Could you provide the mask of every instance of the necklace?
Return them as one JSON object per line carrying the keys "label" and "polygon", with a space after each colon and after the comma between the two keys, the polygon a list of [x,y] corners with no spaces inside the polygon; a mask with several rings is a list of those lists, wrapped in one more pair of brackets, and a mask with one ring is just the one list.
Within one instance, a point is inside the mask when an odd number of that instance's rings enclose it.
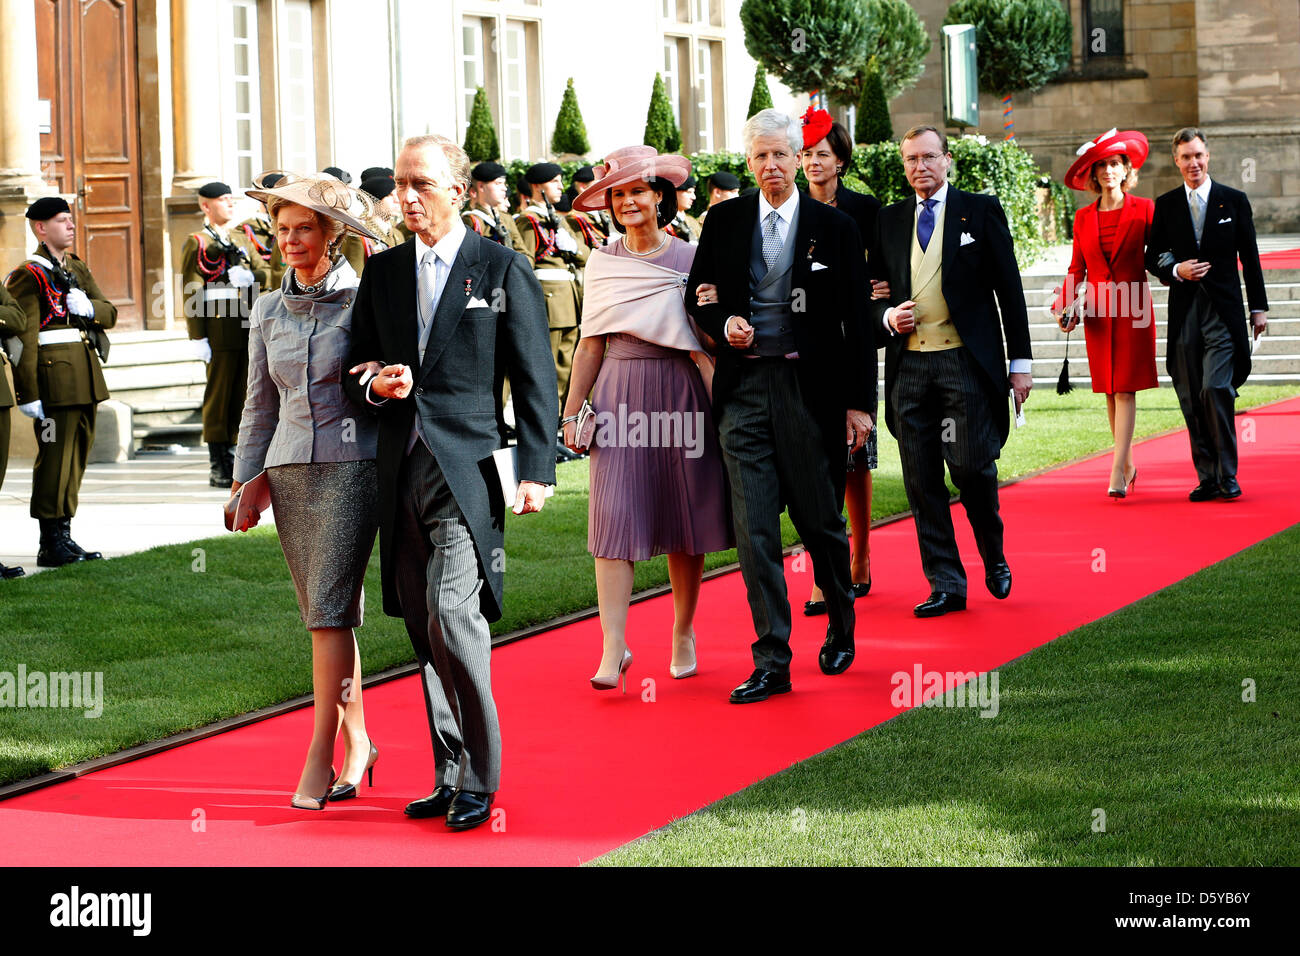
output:
{"label": "necklace", "polygon": [[663,238],[656,247],[645,252],[637,252],[631,249],[624,237],[624,246],[630,254],[639,257],[647,257],[656,253],[661,250],[666,243],[669,237],[665,231]]}

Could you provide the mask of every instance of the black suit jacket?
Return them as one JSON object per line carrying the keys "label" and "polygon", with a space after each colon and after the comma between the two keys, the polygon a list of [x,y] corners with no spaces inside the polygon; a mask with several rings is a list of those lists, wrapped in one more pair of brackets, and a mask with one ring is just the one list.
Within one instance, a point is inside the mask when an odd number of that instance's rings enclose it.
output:
{"label": "black suit jacket", "polygon": [[[1251,370],[1251,351],[1241,296],[1241,284],[1237,264],[1239,256],[1251,311],[1267,311],[1268,307],[1250,204],[1245,193],[1212,180],[1207,205],[1200,249],[1197,245],[1185,189],[1182,185],[1157,198],[1146,256],[1146,268],[1169,286],[1169,300],[1166,359],[1167,364],[1198,289],[1204,290],[1230,331],[1234,352],[1233,387],[1243,385]],[[1172,272],[1176,263],[1195,258],[1210,263],[1210,269],[1199,282],[1177,279]],[[1173,263],[1160,265],[1162,253],[1172,254]]]}
{"label": "black suit jacket", "polygon": [[[874,341],[865,308],[869,297],[863,242],[852,219],[838,210],[800,193],[794,235],[786,240],[795,242],[792,288],[795,311],[794,337],[799,355],[798,378],[804,402],[820,427],[834,474],[845,467],[845,411],[851,408],[870,413],[876,403],[877,378]],[[707,216],[687,285],[685,305],[700,327],[718,343],[717,365],[713,384],[713,407],[719,417],[748,361],[727,343],[723,325],[731,315],[750,317],[750,251],[758,219],[758,193],[715,205]],[[718,302],[697,306],[696,288],[707,281],[718,286]],[[813,270],[815,263],[826,267]]]}
{"label": "black suit jacket", "polygon": [[[471,531],[483,576],[491,586],[481,592],[482,611],[490,622],[501,615],[505,507],[490,455],[505,444],[499,422],[502,375],[509,373],[519,438],[519,478],[553,484],[555,480],[554,439],[558,410],[556,375],[550,351],[545,300],[527,260],[508,249],[467,230],[435,312],[423,363],[419,360],[414,239],[370,257],[363,272],[353,310],[349,368],[371,360],[410,366],[414,370],[414,390],[409,398],[370,405],[356,375],[345,376],[345,389],[359,407],[371,410],[379,419],[378,461],[382,575],[385,613],[401,616],[394,581],[394,548],[398,482],[415,414],[421,415],[424,434]],[[487,304],[467,308],[473,298]]]}
{"label": "black suit jacket", "polygon": [[[947,193],[942,255],[942,292],[957,332],[977,365],[1003,445],[1010,431],[1007,358],[1032,358],[1025,298],[1005,214],[996,197],[957,190],[949,184]],[[886,349],[886,421],[892,434],[898,435],[896,409],[891,407],[890,396],[907,337],[889,332],[882,323],[886,310],[911,298],[911,250],[915,227],[916,196],[911,196],[880,211],[867,258],[872,279],[889,281],[891,298],[871,301],[872,324]],[[974,241],[961,244],[963,233]]]}
{"label": "black suit jacket", "polygon": [[869,243],[874,235],[878,215],[882,207],[881,203],[876,197],[851,190],[841,183],[836,192],[836,208],[852,218],[857,226],[861,237],[864,243]]}

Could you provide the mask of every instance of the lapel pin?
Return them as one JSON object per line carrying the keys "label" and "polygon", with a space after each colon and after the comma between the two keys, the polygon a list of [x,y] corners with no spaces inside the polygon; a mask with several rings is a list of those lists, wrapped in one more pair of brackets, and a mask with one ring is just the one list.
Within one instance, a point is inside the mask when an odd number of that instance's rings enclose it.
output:
{"label": "lapel pin", "polygon": [[816,239],[810,239],[807,255],[807,260],[812,260],[816,244]]}
{"label": "lapel pin", "polygon": [[472,292],[472,278],[465,278],[465,293],[466,297],[470,297]]}

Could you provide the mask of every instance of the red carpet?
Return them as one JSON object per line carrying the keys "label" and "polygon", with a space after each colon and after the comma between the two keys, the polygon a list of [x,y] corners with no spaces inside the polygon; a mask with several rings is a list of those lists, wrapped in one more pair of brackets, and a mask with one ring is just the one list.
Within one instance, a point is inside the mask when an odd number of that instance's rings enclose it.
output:
{"label": "red carpet", "polygon": [[1289,250],[1281,250],[1260,254],[1261,266],[1265,269],[1300,269],[1300,249],[1293,249]]}
{"label": "red carpet", "polygon": [[[969,611],[937,620],[917,621],[909,609],[926,594],[911,522],[899,522],[872,533],[874,591],[859,603],[858,661],[845,676],[822,676],[815,663],[826,620],[796,617],[793,693],[758,705],[729,706],[726,694],[751,671],[748,645],[752,631],[738,573],[705,584],[697,628],[702,674],[678,683],[667,676],[671,603],[664,597],[632,607],[633,683],[653,679],[654,700],[593,691],[585,681],[598,664],[600,639],[595,619],[505,647],[496,655],[494,675],[506,749],[499,831],[448,832],[440,821],[408,821],[400,811],[406,802],[431,790],[430,753],[422,699],[414,677],[382,685],[366,695],[368,723],[381,753],[374,789],[317,813],[287,807],[309,734],[310,712],[304,710],[0,803],[0,839],[9,865],[466,864],[574,864],[597,856],[892,717],[890,677],[896,672],[988,670],[1300,521],[1294,474],[1300,438],[1300,398],[1238,417],[1244,497],[1235,502],[1188,503],[1185,495],[1195,483],[1184,433],[1142,443],[1137,454],[1141,474],[1133,497],[1121,502],[1104,497],[1109,459],[1097,458],[1008,487],[1001,494],[1014,587],[1009,601],[996,603],[982,587],[982,570],[960,508],[955,516],[972,581]],[[812,576],[787,566],[792,595],[802,604]],[[1011,440],[1034,441],[1032,402],[1029,428]],[[1092,570],[1104,552],[1105,572]]]}

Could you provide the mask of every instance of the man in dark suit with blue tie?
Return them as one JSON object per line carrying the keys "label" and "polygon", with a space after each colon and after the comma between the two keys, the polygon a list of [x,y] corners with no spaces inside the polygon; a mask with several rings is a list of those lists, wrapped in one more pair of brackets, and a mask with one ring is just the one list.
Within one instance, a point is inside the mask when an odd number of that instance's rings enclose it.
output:
{"label": "man in dark suit with blue tie", "polygon": [[[348,393],[359,406],[377,413],[381,562],[385,613],[403,618],[419,661],[436,764],[437,786],[431,795],[406,806],[410,817],[444,816],[451,829],[468,829],[487,820],[500,777],[501,741],[491,686],[489,622],[502,616],[504,509],[512,504],[515,514],[539,511],[555,474],[553,429],[558,413],[543,291],[524,257],[463,227],[459,211],[469,185],[470,163],[461,147],[442,136],[419,136],[407,141],[397,159],[394,178],[406,225],[416,234],[405,243],[370,257],[353,308]],[[518,497],[505,503],[491,455],[503,445],[498,406],[503,373],[511,378],[518,436]]]}
{"label": "man in dark suit with blue tie", "polygon": [[[704,226],[685,292],[688,311],[720,347],[713,384],[713,404],[729,480],[740,562],[756,633],[752,647],[755,671],[730,694],[732,703],[753,703],[790,690],[791,612],[783,573],[780,513],[785,506],[813,564],[814,579],[825,595],[830,623],[818,662],[828,676],[843,673],[853,661],[855,621],[847,539],[841,509],[847,451],[861,448],[873,426],[866,410],[874,407],[876,390],[874,343],[866,319],[867,287],[863,243],[852,218],[794,188],[803,131],[797,121],[769,108],[753,116],[743,129],[747,160],[761,191],[714,207]],[[701,305],[697,289],[706,282],[717,287]]]}
{"label": "man in dark suit with blue tie", "polygon": [[1188,495],[1192,502],[1239,498],[1235,425],[1234,421],[1236,389],[1246,381],[1251,367],[1251,349],[1242,302],[1238,258],[1244,275],[1253,332],[1256,337],[1266,329],[1267,302],[1249,200],[1245,194],[1208,178],[1209,154],[1202,132],[1188,127],[1174,135],[1174,158],[1185,184],[1157,198],[1146,256],[1147,269],[1169,286],[1166,361],[1187,427],[1198,484]]}
{"label": "man in dark suit with blue tie", "polygon": [[923,568],[932,594],[913,610],[918,617],[935,617],[966,608],[967,580],[955,539],[944,469],[945,461],[968,517],[984,565],[987,589],[998,600],[1009,596],[1012,576],[1004,554],[996,461],[1010,431],[1008,390],[1023,404],[1032,386],[1030,341],[1025,300],[1005,214],[996,197],[959,191],[946,181],[952,162],[945,133],[922,125],[906,132],[900,144],[906,176],[916,195],[881,209],[868,257],[871,279],[888,281],[892,297],[870,302],[886,351],[885,413],[888,426],[899,442],[905,487],[915,520]]}

